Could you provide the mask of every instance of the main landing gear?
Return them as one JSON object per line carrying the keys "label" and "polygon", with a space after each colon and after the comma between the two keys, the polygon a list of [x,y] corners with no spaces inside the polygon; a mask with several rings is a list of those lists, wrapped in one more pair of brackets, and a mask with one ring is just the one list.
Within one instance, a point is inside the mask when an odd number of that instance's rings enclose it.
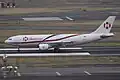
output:
{"label": "main landing gear", "polygon": [[20,51],[20,46],[17,46],[18,50],[19,53]]}
{"label": "main landing gear", "polygon": [[54,48],[54,53],[59,53],[60,51],[60,49],[58,48]]}

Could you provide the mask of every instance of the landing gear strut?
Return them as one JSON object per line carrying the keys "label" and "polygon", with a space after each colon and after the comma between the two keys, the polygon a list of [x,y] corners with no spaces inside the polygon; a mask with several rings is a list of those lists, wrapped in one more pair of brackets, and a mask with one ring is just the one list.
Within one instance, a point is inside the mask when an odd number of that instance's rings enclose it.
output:
{"label": "landing gear strut", "polygon": [[20,47],[18,45],[17,49],[18,47],[18,52],[20,52]]}
{"label": "landing gear strut", "polygon": [[60,51],[60,49],[58,48],[54,48],[54,52],[56,53],[59,53]]}

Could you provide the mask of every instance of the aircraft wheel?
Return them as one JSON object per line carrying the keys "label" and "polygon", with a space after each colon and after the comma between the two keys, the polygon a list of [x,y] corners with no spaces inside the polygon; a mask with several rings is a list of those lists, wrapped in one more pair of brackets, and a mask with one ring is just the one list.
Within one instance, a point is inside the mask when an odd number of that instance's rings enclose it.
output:
{"label": "aircraft wheel", "polygon": [[18,45],[18,52],[20,52],[20,47]]}
{"label": "aircraft wheel", "polygon": [[58,48],[54,48],[54,52],[56,53],[60,52],[60,49]]}

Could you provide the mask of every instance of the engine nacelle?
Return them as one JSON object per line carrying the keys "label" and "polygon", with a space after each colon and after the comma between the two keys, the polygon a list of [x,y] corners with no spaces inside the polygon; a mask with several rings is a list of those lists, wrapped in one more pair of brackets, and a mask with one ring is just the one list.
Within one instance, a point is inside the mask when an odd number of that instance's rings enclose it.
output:
{"label": "engine nacelle", "polygon": [[46,50],[50,47],[49,44],[39,44],[39,49],[42,50]]}

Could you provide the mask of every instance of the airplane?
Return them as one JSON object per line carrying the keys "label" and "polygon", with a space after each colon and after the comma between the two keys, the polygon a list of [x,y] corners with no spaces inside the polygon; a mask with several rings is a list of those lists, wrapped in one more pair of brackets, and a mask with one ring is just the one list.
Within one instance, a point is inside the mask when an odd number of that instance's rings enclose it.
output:
{"label": "airplane", "polygon": [[18,35],[10,37],[6,40],[5,39],[5,43],[15,46],[19,47],[18,48],[18,51],[20,47],[23,46],[33,46],[39,48],[39,50],[49,50],[51,48],[55,49],[54,50],[54,52],[58,52],[60,51],[60,47],[66,47],[71,45],[84,44],[92,42],[101,40],[109,37],[113,37],[114,35],[114,34],[110,32],[113,25],[113,23],[115,20],[116,16],[109,16],[96,30],[88,34],[51,34],[35,35]]}

